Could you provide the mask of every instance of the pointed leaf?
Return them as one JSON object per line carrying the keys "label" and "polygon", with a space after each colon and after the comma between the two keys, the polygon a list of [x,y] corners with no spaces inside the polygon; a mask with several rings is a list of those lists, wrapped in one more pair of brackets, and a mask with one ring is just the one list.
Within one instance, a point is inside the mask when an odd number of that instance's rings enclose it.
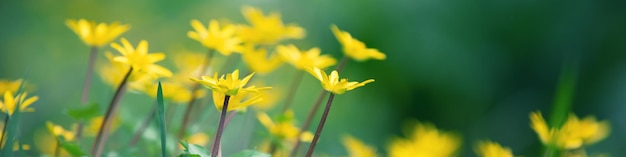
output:
{"label": "pointed leaf", "polygon": [[166,129],[164,117],[164,109],[163,95],[162,88],[160,80],[158,84],[157,95],[158,112],[157,117],[158,125],[160,129],[161,139],[161,152],[163,157],[165,157],[167,153],[166,144],[167,143],[166,136]]}
{"label": "pointed leaf", "polygon": [[99,104],[95,103],[91,103],[87,105],[82,105],[79,107],[66,110],[66,114],[76,120],[85,120],[93,118],[99,116],[100,110]]}

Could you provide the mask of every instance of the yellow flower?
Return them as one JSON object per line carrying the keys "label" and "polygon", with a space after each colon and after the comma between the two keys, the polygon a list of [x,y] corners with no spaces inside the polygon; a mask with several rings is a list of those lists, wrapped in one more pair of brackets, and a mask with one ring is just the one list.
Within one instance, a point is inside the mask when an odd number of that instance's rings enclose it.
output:
{"label": "yellow flower", "polygon": [[208,48],[214,49],[218,51],[222,54],[226,56],[230,55],[234,51],[238,50],[240,46],[241,41],[236,35],[235,37],[236,27],[233,25],[227,25],[220,27],[218,20],[211,20],[209,23],[209,27],[207,28],[199,21],[195,19],[191,21],[191,25],[195,31],[190,31],[187,33],[188,37],[195,40],[199,42],[204,46]]}
{"label": "yellow flower", "polygon": [[277,55],[273,54],[268,57],[267,50],[264,48],[260,48],[256,49],[254,45],[249,44],[242,48],[242,55],[243,59],[247,64],[249,68],[255,72],[264,74],[272,71],[279,67],[282,63],[282,62],[281,58]]}
{"label": "yellow flower", "polygon": [[29,106],[33,103],[38,100],[38,96],[34,96],[32,97],[26,98],[28,94],[27,92],[23,92],[23,93],[13,97],[13,93],[9,91],[8,91],[4,93],[4,100],[0,102],[0,109],[1,111],[7,113],[10,117],[16,110],[17,105],[19,102],[20,106],[18,107],[20,107],[18,112],[34,112],[34,108],[29,108]]}
{"label": "yellow flower", "polygon": [[[48,156],[50,156],[54,155],[58,144],[57,137],[50,134],[49,131],[37,130],[34,135],[33,139],[34,141],[34,145],[38,150],[39,153],[43,155],[44,153]],[[64,157],[72,156],[64,149],[58,149],[59,156]]]}
{"label": "yellow flower", "polygon": [[267,129],[272,136],[276,138],[280,141],[284,141],[293,143],[293,141],[299,140],[305,142],[311,142],[313,138],[313,134],[309,132],[304,132],[299,138],[298,135],[300,128],[296,127],[294,123],[294,113],[289,110],[279,117],[277,122],[272,121],[272,120],[265,112],[260,112],[257,114],[257,118],[262,125]]}
{"label": "yellow flower", "polygon": [[177,53],[173,58],[175,66],[178,71],[171,77],[171,81],[183,84],[187,86],[191,86],[196,83],[189,80],[189,76],[199,76],[205,73],[205,71],[202,71],[203,67],[201,67],[204,63],[207,58],[205,54],[197,53],[183,52],[181,53]]}
{"label": "yellow flower", "polygon": [[172,76],[172,72],[165,68],[161,66],[154,64],[155,63],[164,59],[165,59],[165,54],[161,53],[156,53],[148,54],[148,43],[145,39],[140,41],[135,49],[124,37],[121,40],[122,45],[114,43],[110,45],[119,52],[123,56],[115,56],[113,59],[114,61],[119,62],[132,67],[134,71],[139,72],[143,72],[148,74],[154,77],[168,77]]}
{"label": "yellow flower", "polygon": [[244,17],[252,26],[240,26],[238,33],[241,37],[244,42],[263,45],[271,45],[279,42],[284,39],[300,39],[304,38],[305,34],[305,30],[302,28],[294,24],[290,24],[285,26],[282,21],[279,13],[271,13],[267,16],[264,16],[262,10],[252,7],[246,6],[241,10]]}
{"label": "yellow flower", "polygon": [[[117,88],[130,67],[122,63],[114,61],[114,55],[109,52],[106,52],[105,55],[111,65],[102,66],[99,72],[102,80],[107,84],[113,87],[113,88]],[[154,82],[154,78],[153,78],[145,73],[131,73],[127,81],[128,90],[137,92],[138,91],[145,91],[146,86],[145,85],[151,82]]]}
{"label": "yellow flower", "polygon": [[366,145],[361,141],[351,136],[345,136],[343,139],[343,145],[347,148],[348,152],[348,157],[377,157],[376,152],[374,148],[370,146]]}
{"label": "yellow flower", "polygon": [[239,80],[239,70],[237,69],[232,73],[226,74],[226,76],[222,75],[218,80],[218,75],[216,72],[213,77],[203,76],[201,80],[193,78],[190,78],[191,80],[201,84],[210,89],[214,92],[223,93],[223,94],[232,96],[237,95],[238,92],[243,91],[248,91],[257,92],[261,89],[267,89],[271,87],[256,88],[255,85],[247,88],[243,88],[248,82],[254,74],[254,73],[247,76],[241,80]]}
{"label": "yellow flower", "polygon": [[341,94],[345,93],[345,92],[365,85],[369,83],[374,82],[374,79],[369,79],[359,83],[360,82],[348,82],[347,79],[339,79],[339,76],[337,71],[336,70],[332,71],[330,75],[328,75],[323,71],[316,67],[312,67],[314,68],[307,68],[306,70],[317,79],[321,81],[322,87],[326,90],[335,94]]}
{"label": "yellow flower", "polygon": [[570,114],[566,122],[559,128],[549,128],[540,112],[534,112],[530,114],[531,123],[531,127],[538,135],[543,144],[548,145],[553,145],[561,149],[574,149],[582,147],[584,145],[590,145],[603,139],[609,134],[610,126],[608,122],[604,121],[599,122],[593,117],[589,116],[581,120],[573,114]]}
{"label": "yellow flower", "polygon": [[347,32],[340,30],[336,25],[332,25],[332,30],[337,39],[343,47],[343,51],[347,56],[352,58],[358,61],[364,61],[370,59],[382,60],[386,59],[386,55],[376,49],[371,48],[367,48],[365,44],[359,40],[355,39]]}
{"label": "yellow flower", "polygon": [[130,27],[129,25],[120,25],[117,21],[110,24],[102,23],[97,24],[95,21],[88,21],[84,19],[75,20],[71,19],[66,20],[66,25],[79,36],[81,40],[85,43],[90,46],[101,46],[106,44],[113,40],[123,33],[127,31]]}
{"label": "yellow flower", "polygon": [[[235,94],[236,95],[231,95],[228,102],[228,107],[227,111],[238,110],[242,110],[246,108],[246,107],[257,103],[263,100],[262,96],[259,92],[249,91],[242,90]],[[220,111],[223,109],[225,94],[220,92],[213,91],[212,94],[214,104],[217,110]]]}
{"label": "yellow flower", "polygon": [[4,93],[8,91],[12,92],[13,93],[17,93],[19,89],[21,82],[22,84],[22,79],[19,79],[17,80],[12,81],[8,80],[0,80],[0,93]]}
{"label": "yellow flower", "polygon": [[503,147],[499,144],[494,142],[488,141],[483,141],[479,143],[477,148],[476,151],[479,157],[515,157],[510,149],[510,148]]}
{"label": "yellow flower", "polygon": [[292,45],[283,46],[282,45],[277,46],[277,51],[284,60],[294,66],[296,69],[303,70],[308,67],[317,67],[323,69],[336,64],[337,61],[329,55],[320,55],[320,49],[316,47],[312,48],[307,51],[303,51],[299,50],[296,46]]}
{"label": "yellow flower", "polygon": [[49,133],[56,137],[62,136],[65,141],[73,141],[75,138],[75,134],[77,134],[73,131],[70,131],[66,130],[61,126],[60,125],[56,125],[53,123],[49,121],[47,122],[46,123],[47,128],[49,132]]}
{"label": "yellow flower", "polygon": [[407,132],[408,138],[404,139],[394,139],[390,145],[388,149],[389,153],[389,157],[413,157],[417,156],[424,157],[447,157],[454,156],[455,153],[459,148],[461,144],[460,138],[451,133],[440,131],[432,125],[428,124],[418,124],[414,129]]}
{"label": "yellow flower", "polygon": [[254,105],[255,108],[262,111],[267,111],[273,108],[281,98],[283,91],[275,88],[272,88],[272,90],[263,90],[259,93],[263,99],[259,102]]}
{"label": "yellow flower", "polygon": [[[161,82],[163,95],[164,98],[178,103],[188,102],[191,98],[191,92],[184,86],[180,84],[171,82]],[[158,84],[151,83],[147,85],[145,93],[149,96],[156,98],[158,86]]]}
{"label": "yellow flower", "polygon": [[[102,124],[103,116],[99,116],[91,119],[87,125],[85,126],[84,135],[87,136],[95,136],[97,135]],[[119,117],[115,116],[114,115],[112,125],[111,123],[110,133],[113,133],[118,127],[119,129],[120,122],[121,122]]]}
{"label": "yellow flower", "polygon": [[193,144],[201,145],[202,146],[206,146],[209,141],[209,136],[207,134],[203,133],[196,133],[192,135],[187,139],[189,139],[188,143]]}

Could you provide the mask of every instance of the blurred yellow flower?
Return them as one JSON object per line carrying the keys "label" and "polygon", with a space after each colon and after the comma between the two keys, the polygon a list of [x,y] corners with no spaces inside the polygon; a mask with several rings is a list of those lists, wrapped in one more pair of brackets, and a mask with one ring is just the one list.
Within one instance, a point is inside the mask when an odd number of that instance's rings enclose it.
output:
{"label": "blurred yellow flower", "polygon": [[317,79],[321,82],[323,88],[326,90],[335,94],[341,94],[345,93],[345,92],[365,85],[369,83],[374,82],[374,79],[369,79],[359,83],[360,82],[348,82],[346,78],[340,79],[337,71],[336,70],[332,71],[330,75],[328,75],[323,71],[316,67],[312,67],[314,68],[307,68],[306,70]]}
{"label": "blurred yellow flower", "polygon": [[540,112],[532,112],[530,115],[531,123],[531,127],[538,135],[543,144],[548,145],[553,145],[560,149],[574,149],[582,147],[584,145],[590,145],[603,139],[609,134],[610,126],[607,121],[598,122],[594,117],[588,116],[581,120],[573,114],[570,114],[566,122],[559,128],[549,128]]}
{"label": "blurred yellow flower", "polygon": [[361,141],[351,136],[345,136],[343,139],[343,144],[346,148],[348,152],[348,157],[377,157],[376,152],[376,151],[373,147],[366,145]]}
{"label": "blurred yellow flower", "polygon": [[264,48],[255,48],[255,46],[250,44],[248,44],[242,48],[242,55],[243,59],[247,64],[250,69],[255,72],[263,74],[268,73],[274,70],[280,66],[283,63],[281,59],[278,55],[274,54],[269,55],[269,59],[268,57],[267,50]]}
{"label": "blurred yellow flower", "polygon": [[[91,119],[87,125],[85,126],[84,135],[89,137],[97,135],[102,124],[103,116],[99,116]],[[121,122],[119,117],[115,116],[112,118],[113,121],[110,128],[110,133],[113,133],[118,127],[119,129],[120,122]]]}
{"label": "blurred yellow flower", "polygon": [[195,31],[190,31],[187,33],[188,37],[195,40],[199,42],[204,46],[208,48],[217,50],[222,54],[226,56],[230,55],[234,51],[238,50],[242,41],[235,35],[236,31],[236,27],[230,24],[220,27],[218,20],[211,20],[209,23],[209,27],[207,28],[199,21],[195,19],[191,21],[191,25]]}
{"label": "blurred yellow flower", "polygon": [[110,24],[102,23],[97,24],[95,21],[90,21],[83,19],[76,20],[72,19],[66,20],[66,25],[79,36],[81,40],[85,43],[90,46],[101,46],[106,44],[110,42],[129,29],[131,27],[128,25],[120,25],[117,21]]}
{"label": "blurred yellow flower", "polygon": [[65,130],[62,126],[58,125],[56,125],[53,123],[49,121],[47,122],[46,123],[47,128],[49,132],[49,133],[55,137],[64,137],[62,138],[66,141],[73,141],[75,138],[75,134],[77,134],[73,131]]}
{"label": "blurred yellow flower", "polygon": [[156,53],[148,54],[148,43],[145,39],[140,41],[135,49],[124,37],[121,40],[122,45],[114,43],[110,45],[119,52],[123,56],[115,56],[113,59],[114,61],[119,62],[132,67],[134,71],[139,72],[143,72],[148,74],[156,78],[161,77],[168,77],[172,76],[172,72],[164,67],[155,64],[153,64],[166,58],[164,53]]}
{"label": "blurred yellow flower", "polygon": [[[236,94],[230,96],[228,103],[228,107],[227,111],[238,110],[242,110],[249,106],[257,103],[263,100],[263,99],[262,95],[258,92],[250,91],[240,91]],[[212,94],[214,104],[217,110],[221,112],[222,108],[223,110],[224,100],[225,94],[220,92],[213,91]]]}
{"label": "blurred yellow flower", "polygon": [[[108,60],[110,64],[101,67],[99,73],[103,81],[114,88],[117,88],[130,67],[122,63],[114,61],[114,55],[109,52],[106,52],[105,55]],[[151,82],[154,82],[154,78],[153,78],[145,73],[131,73],[131,74],[127,81],[128,89],[131,91],[145,91],[145,85]]]}
{"label": "blurred yellow flower", "polygon": [[261,89],[267,89],[271,87],[265,87],[257,88],[253,86],[245,88],[244,87],[248,82],[254,74],[254,73],[247,76],[241,80],[239,80],[239,71],[238,69],[231,73],[221,76],[218,80],[218,74],[215,72],[213,77],[203,76],[201,80],[193,78],[190,78],[191,80],[201,84],[210,89],[214,92],[223,93],[223,94],[232,96],[237,95],[238,92],[244,91],[257,92]]}
{"label": "blurred yellow flower", "polygon": [[18,103],[20,104],[18,112],[34,112],[34,108],[29,108],[29,106],[33,103],[38,100],[39,96],[35,96],[29,97],[27,99],[28,93],[24,92],[14,97],[12,92],[8,91],[4,93],[4,100],[0,102],[0,109],[1,111],[7,113],[10,117],[16,110],[16,108]]}
{"label": "blurred yellow flower", "polygon": [[303,70],[308,67],[316,67],[322,69],[326,68],[335,64],[337,61],[329,55],[320,55],[321,52],[319,48],[315,47],[310,49],[307,51],[301,51],[295,46],[291,44],[286,46],[282,45],[277,46],[277,52],[281,55],[282,59],[294,66],[296,69]]}
{"label": "blurred yellow flower", "polygon": [[284,141],[287,142],[292,143],[297,140],[305,142],[311,142],[313,138],[313,134],[310,132],[304,132],[299,138],[298,135],[300,128],[296,127],[294,123],[294,113],[288,109],[275,123],[265,112],[260,112],[257,114],[257,118],[262,125],[268,130],[271,135],[280,141]]}
{"label": "blurred yellow flower", "polygon": [[280,89],[272,88],[272,90],[261,90],[259,94],[260,94],[263,99],[254,105],[253,107],[262,111],[266,111],[272,109],[277,103],[281,98],[283,92]]}
{"label": "blurred yellow flower", "polygon": [[[188,88],[178,83],[168,82],[161,82],[163,95],[164,99],[167,99],[172,101],[178,103],[188,102],[191,98],[191,93],[188,89]],[[145,92],[147,95],[153,98],[157,98],[156,97],[158,86],[158,84],[151,83],[147,85]]]}
{"label": "blurred yellow flower", "polygon": [[7,80],[0,80],[0,94],[2,94],[8,91],[13,93],[17,93],[19,89],[21,82],[22,84],[22,79],[18,79],[13,81]]}
{"label": "blurred yellow flower", "polygon": [[510,148],[503,147],[499,144],[494,142],[488,141],[480,141],[476,150],[476,151],[479,157],[515,157],[510,149]]}
{"label": "blurred yellow flower", "polygon": [[183,84],[187,86],[191,86],[196,83],[189,80],[189,76],[199,76],[205,73],[205,71],[202,71],[202,66],[207,58],[206,54],[186,52],[176,53],[173,58],[174,64],[178,71],[170,78],[171,81]]}
{"label": "blurred yellow flower", "polygon": [[285,26],[282,21],[279,13],[274,12],[269,14],[268,16],[264,16],[262,11],[260,9],[248,6],[243,6],[242,13],[245,19],[251,24],[250,26],[244,25],[239,27],[238,33],[244,42],[262,45],[270,45],[275,44],[279,42],[284,39],[300,39],[304,38],[305,34],[305,30],[302,28],[294,24],[289,24]]}
{"label": "blurred yellow flower", "polygon": [[355,60],[360,61],[364,61],[370,59],[382,60],[386,59],[386,55],[376,49],[371,48],[367,48],[365,44],[359,40],[355,39],[347,32],[340,30],[336,25],[332,25],[332,27],[331,28],[338,41],[339,41],[343,48],[343,52],[349,57],[354,59]]}
{"label": "blurred yellow flower", "polygon": [[[38,150],[41,155],[45,154],[48,156],[50,156],[54,155],[58,144],[57,137],[56,137],[49,133],[49,131],[37,130],[34,135],[33,139],[34,141],[34,145]],[[64,149],[59,149],[58,152],[59,156],[63,157],[67,157],[72,156]]]}
{"label": "blurred yellow flower", "polygon": [[424,124],[418,123],[415,128],[411,130],[407,130],[406,134],[409,136],[405,139],[398,138],[393,140],[389,147],[388,146],[389,157],[414,157],[418,156],[423,157],[447,157],[454,156],[456,151],[458,150],[461,144],[461,141],[459,137],[451,133],[441,131],[436,128],[430,124]]}
{"label": "blurred yellow flower", "polygon": [[204,133],[194,133],[196,134],[192,134],[188,139],[188,143],[193,144],[201,145],[202,146],[206,146],[210,139],[208,135]]}

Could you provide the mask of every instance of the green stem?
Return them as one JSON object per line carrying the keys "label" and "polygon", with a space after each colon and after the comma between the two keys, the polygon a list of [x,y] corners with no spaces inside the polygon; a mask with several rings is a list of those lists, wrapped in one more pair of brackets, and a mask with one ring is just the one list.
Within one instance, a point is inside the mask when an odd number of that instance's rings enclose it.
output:
{"label": "green stem", "polygon": [[112,119],[117,110],[118,104],[120,103],[118,103],[122,96],[125,91],[128,79],[130,76],[133,70],[132,66],[125,75],[122,81],[116,90],[114,95],[110,103],[102,123],[91,150],[91,154],[95,157],[100,157],[103,150],[105,144],[108,138],[110,129],[112,123]]}
{"label": "green stem", "polygon": [[334,98],[335,94],[331,93],[328,99],[327,104],[316,131],[312,142],[307,152],[307,153],[306,157],[311,157],[313,153],[317,143],[320,137],[328,115]]}
{"label": "green stem", "polygon": [[61,146],[59,139],[58,141],[58,137],[57,139],[56,146],[54,152],[54,157],[59,157],[60,155],[60,144]]}
{"label": "green stem", "polygon": [[285,104],[282,109],[282,113],[284,113],[288,110],[291,105],[296,93],[300,83],[303,77],[304,73],[304,71],[299,70],[301,71],[296,72],[291,83],[290,88],[287,94],[286,101],[285,99]]}
{"label": "green stem", "polygon": [[341,72],[345,67],[349,60],[349,57],[345,56],[341,59],[341,60],[339,64],[337,65],[335,69],[337,72]]}
{"label": "green stem", "polygon": [[224,98],[224,103],[223,105],[219,123],[217,132],[211,151],[211,157],[217,157],[219,151],[221,140],[222,135],[224,128],[226,117],[226,116],[228,109],[228,105],[230,97],[230,95],[226,95]]}
{"label": "green stem", "polygon": [[4,148],[3,145],[4,147],[3,143],[4,145],[4,140],[5,136],[8,123],[10,118],[8,113],[7,113],[4,120],[4,126],[3,124],[2,134],[0,138],[0,148]]}
{"label": "green stem", "polygon": [[[192,96],[190,99],[186,109],[184,115],[178,136],[178,137],[181,141],[184,137],[186,133],[187,126],[189,125],[190,119],[197,96],[196,92],[199,88],[201,84],[195,83],[194,84],[191,91]],[[201,66],[202,70],[199,75],[198,77],[201,77],[206,74],[207,69],[210,64],[213,57],[212,56],[215,52],[216,51],[209,50],[206,55],[205,59],[202,65]]]}

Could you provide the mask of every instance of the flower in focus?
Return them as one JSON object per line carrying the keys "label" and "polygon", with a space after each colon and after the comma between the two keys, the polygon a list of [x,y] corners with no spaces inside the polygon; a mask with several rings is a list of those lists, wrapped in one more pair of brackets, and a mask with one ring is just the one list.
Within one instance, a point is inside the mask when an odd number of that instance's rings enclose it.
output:
{"label": "flower in focus", "polygon": [[436,128],[432,125],[428,124],[423,124],[419,123],[411,130],[407,130],[406,134],[409,136],[406,138],[400,138],[394,139],[388,148],[389,153],[389,157],[413,157],[417,156],[424,157],[446,157],[453,156],[459,148],[461,144],[460,138],[455,135],[451,133],[441,131]]}
{"label": "flower in focus", "polygon": [[17,93],[19,89],[21,82],[22,84],[22,79],[18,79],[13,81],[7,80],[0,80],[0,94],[4,93],[8,91],[12,92],[13,93]]}
{"label": "flower in focus", "polygon": [[568,118],[560,128],[549,128],[540,112],[534,112],[530,114],[531,123],[531,127],[538,135],[543,144],[548,145],[553,145],[561,149],[576,149],[581,147],[584,145],[590,145],[604,139],[609,133],[610,127],[608,122],[604,121],[598,122],[594,117],[590,116],[580,119],[573,114],[570,114]]}
{"label": "flower in focus", "polygon": [[268,58],[267,50],[264,48],[255,48],[255,46],[248,44],[242,48],[242,57],[244,61],[245,61],[250,69],[257,73],[261,73],[263,74],[268,73],[274,70],[279,67],[282,63],[282,62],[281,58],[277,55],[273,54]]}
{"label": "flower in focus", "polygon": [[242,10],[243,17],[252,25],[250,26],[244,25],[239,27],[238,33],[244,42],[262,45],[270,45],[275,44],[280,41],[284,39],[300,39],[304,38],[305,34],[305,30],[302,28],[294,24],[289,24],[285,26],[282,21],[279,13],[272,12],[268,16],[264,16],[261,10],[253,7],[245,6]]}
{"label": "flower in focus", "polygon": [[336,70],[332,71],[330,75],[328,75],[323,71],[316,67],[312,67],[314,68],[307,68],[306,70],[317,79],[321,82],[323,88],[326,90],[335,94],[341,94],[345,93],[345,92],[365,85],[369,83],[374,82],[374,79],[369,79],[359,83],[360,82],[348,82],[347,79],[343,78],[344,79],[339,79],[338,73]]}
{"label": "flower in focus", "polygon": [[77,134],[73,131],[66,130],[62,127],[60,125],[56,125],[53,123],[49,121],[47,122],[46,123],[47,128],[49,132],[49,133],[55,137],[64,137],[62,138],[66,141],[73,141],[75,138],[75,136],[73,135]]}
{"label": "flower in focus", "polygon": [[348,157],[377,157],[376,152],[374,148],[370,146],[366,145],[361,141],[351,136],[345,136],[343,139],[343,144],[346,148],[348,152]]}
{"label": "flower in focus", "polygon": [[312,48],[307,51],[303,51],[299,50],[296,46],[292,45],[283,46],[282,45],[277,46],[277,51],[284,60],[294,66],[296,69],[303,70],[308,67],[316,67],[322,69],[326,68],[335,64],[337,61],[329,55],[320,55],[320,49],[316,47]]}
{"label": "flower in focus", "polygon": [[20,107],[18,111],[19,112],[34,112],[34,108],[29,108],[29,106],[33,103],[38,100],[38,96],[27,97],[28,93],[26,92],[21,93],[14,97],[12,92],[8,91],[4,93],[4,100],[0,102],[0,109],[1,111],[6,113],[10,116],[15,112],[18,104],[19,102]]}
{"label": "flower in focus", "polygon": [[503,147],[499,144],[494,142],[488,141],[483,141],[479,143],[477,148],[476,151],[479,157],[515,157],[510,149],[510,148]]}
{"label": "flower in focus", "polygon": [[[84,135],[89,137],[94,136],[96,136],[98,133],[102,124],[103,118],[103,116],[99,116],[91,119],[87,125],[85,126]],[[119,127],[121,123],[121,121],[119,117],[118,116],[114,116],[112,120],[113,120],[110,128],[110,132],[112,133],[116,131]]]}
{"label": "flower in focus", "polygon": [[85,43],[90,46],[101,46],[106,44],[110,42],[129,29],[131,27],[128,25],[120,25],[117,21],[110,24],[102,23],[97,24],[95,21],[90,21],[83,19],[76,20],[72,19],[66,20],[66,25],[79,36],[81,40]]}
{"label": "flower in focus", "polygon": [[208,48],[217,50],[222,54],[226,56],[230,55],[234,51],[238,50],[240,46],[241,40],[235,35],[236,31],[236,27],[233,25],[227,25],[220,27],[218,20],[211,20],[209,23],[209,27],[207,28],[199,21],[195,19],[191,21],[191,25],[195,31],[190,31],[187,33],[188,37],[195,40],[199,42],[204,46]]}
{"label": "flower in focus", "polygon": [[[242,110],[249,106],[257,103],[263,100],[263,95],[260,94],[260,92],[250,91],[240,91],[236,94],[230,96],[228,103],[228,107],[227,111],[238,110]],[[213,91],[212,93],[214,104],[217,110],[220,111],[223,109],[224,103],[224,97],[227,95],[224,93]]]}
{"label": "flower in focus", "polygon": [[165,54],[161,53],[156,53],[148,54],[148,43],[145,39],[140,41],[135,49],[124,37],[121,40],[122,45],[114,43],[110,45],[119,52],[123,56],[116,56],[112,59],[116,62],[119,62],[132,67],[134,71],[146,73],[156,78],[159,77],[168,77],[172,76],[172,72],[164,67],[154,64],[155,63],[164,59],[165,59]]}
{"label": "flower in focus", "polygon": [[347,32],[340,30],[336,25],[332,25],[332,27],[331,28],[338,41],[339,41],[343,48],[343,52],[349,57],[354,59],[358,61],[364,61],[370,59],[382,60],[386,59],[386,55],[376,49],[371,48],[367,48],[365,44],[359,40],[355,39]]}
{"label": "flower in focus", "polygon": [[191,80],[201,84],[210,89],[214,92],[223,93],[223,94],[233,96],[239,94],[237,93],[243,91],[250,92],[257,92],[261,89],[267,89],[271,87],[256,88],[255,85],[247,88],[243,88],[248,82],[254,74],[254,73],[247,76],[241,80],[239,78],[239,71],[238,69],[231,73],[224,75],[226,76],[222,75],[218,80],[218,75],[216,72],[213,77],[203,76],[201,80],[193,78],[190,78]]}
{"label": "flower in focus", "polygon": [[[116,88],[120,85],[123,78],[128,71],[130,67],[122,63],[114,61],[114,55],[109,52],[106,52],[105,55],[111,65],[102,66],[99,72],[102,80],[107,84]],[[151,82],[154,82],[154,78],[153,78],[145,73],[131,73],[127,81],[128,90],[136,92],[141,91],[145,91],[146,86],[145,85]]]}

